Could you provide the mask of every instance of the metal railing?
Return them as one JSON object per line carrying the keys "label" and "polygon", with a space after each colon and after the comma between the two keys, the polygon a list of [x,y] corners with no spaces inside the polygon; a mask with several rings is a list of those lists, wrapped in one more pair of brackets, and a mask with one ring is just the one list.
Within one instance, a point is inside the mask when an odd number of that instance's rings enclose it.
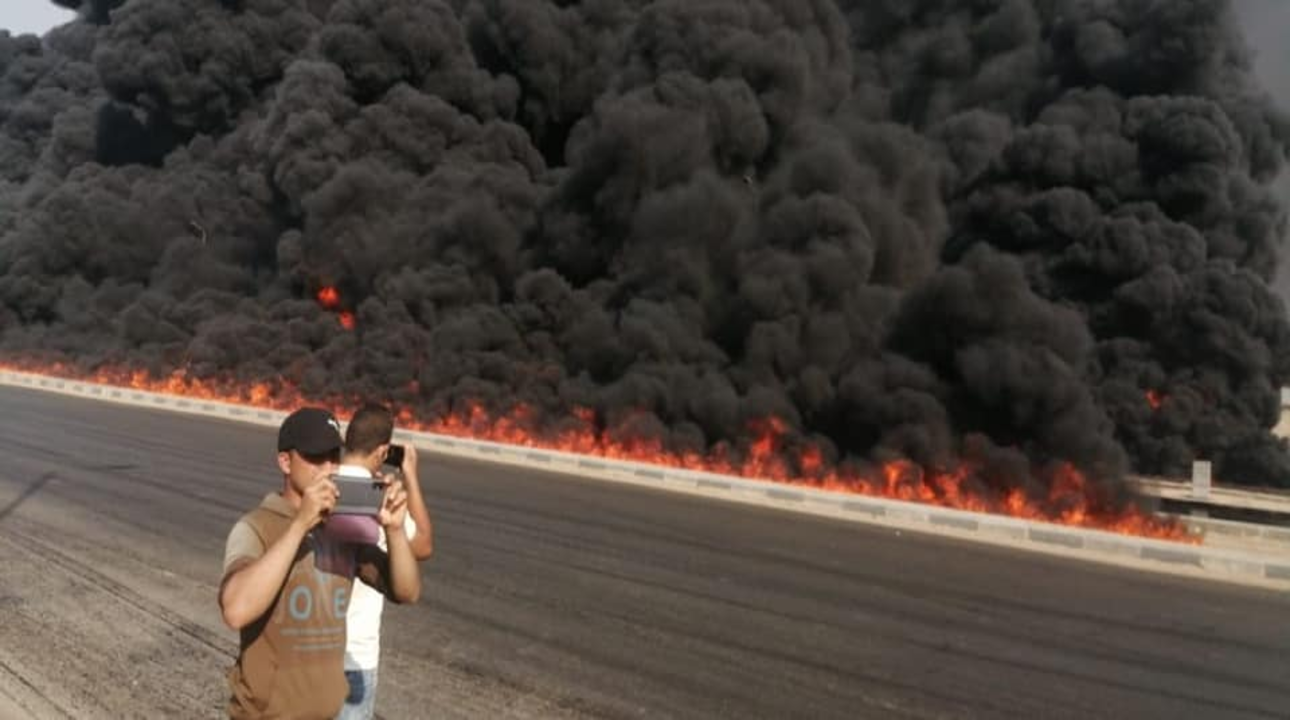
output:
{"label": "metal railing", "polygon": [[1140,495],[1178,502],[1204,505],[1241,510],[1290,515],[1290,492],[1267,489],[1248,489],[1213,485],[1209,462],[1195,462],[1193,466],[1193,473],[1190,481],[1184,481],[1142,476],[1130,476],[1127,481],[1131,488]]}

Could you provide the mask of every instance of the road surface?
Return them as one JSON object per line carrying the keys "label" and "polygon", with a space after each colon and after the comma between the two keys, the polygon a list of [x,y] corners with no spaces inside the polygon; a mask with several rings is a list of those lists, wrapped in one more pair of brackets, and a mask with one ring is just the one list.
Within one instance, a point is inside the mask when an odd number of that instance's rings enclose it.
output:
{"label": "road surface", "polygon": [[[378,709],[385,718],[672,717],[703,718],[1286,718],[1290,708],[1290,598],[1284,593],[1147,573],[622,485],[428,457],[421,472],[436,524],[436,557],[424,567],[425,593],[417,606],[387,607]],[[219,717],[225,701],[224,679],[236,638],[220,624],[215,597],[225,534],[237,517],[280,483],[273,460],[275,429],[100,403],[12,388],[0,388],[0,710],[19,708],[28,717]]]}

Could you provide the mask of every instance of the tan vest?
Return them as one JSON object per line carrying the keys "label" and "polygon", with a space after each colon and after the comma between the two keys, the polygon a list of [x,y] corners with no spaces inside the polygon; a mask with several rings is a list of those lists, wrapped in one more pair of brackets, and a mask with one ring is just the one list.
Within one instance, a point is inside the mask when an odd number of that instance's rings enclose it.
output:
{"label": "tan vest", "polygon": [[[339,711],[349,690],[342,668],[346,641],[346,611],[356,569],[355,547],[327,539],[325,534],[313,530],[302,543],[284,585],[266,614],[241,631],[239,658],[227,675],[231,694],[228,714],[232,718],[333,718]],[[267,548],[287,531],[295,511],[280,495],[270,494],[260,506],[243,517]]]}

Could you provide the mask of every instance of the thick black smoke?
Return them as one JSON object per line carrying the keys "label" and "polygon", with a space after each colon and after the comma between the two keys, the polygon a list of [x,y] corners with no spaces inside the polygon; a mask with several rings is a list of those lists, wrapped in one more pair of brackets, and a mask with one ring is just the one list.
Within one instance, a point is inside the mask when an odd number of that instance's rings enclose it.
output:
{"label": "thick black smoke", "polygon": [[[989,466],[986,483],[1035,484],[1031,470],[1064,460],[1109,481],[1128,471],[1185,475],[1193,458],[1214,459],[1220,481],[1290,485],[1290,455],[1268,432],[1278,415],[1278,387],[1290,379],[1290,326],[1284,305],[1269,289],[1286,231],[1286,211],[1269,188],[1284,164],[1290,127],[1252,80],[1249,57],[1226,0],[989,0],[699,0],[560,2],[525,0],[67,0],[83,18],[41,38],[0,36],[0,347],[9,357],[51,357],[253,379],[291,378],[308,392],[377,393],[435,414],[475,399],[501,410],[522,399],[550,427],[578,407],[593,407],[614,434],[648,434],[683,452],[748,441],[749,422],[773,414],[840,463],[903,457],[934,467],[966,458]],[[313,296],[333,285],[358,324],[349,332]]]}

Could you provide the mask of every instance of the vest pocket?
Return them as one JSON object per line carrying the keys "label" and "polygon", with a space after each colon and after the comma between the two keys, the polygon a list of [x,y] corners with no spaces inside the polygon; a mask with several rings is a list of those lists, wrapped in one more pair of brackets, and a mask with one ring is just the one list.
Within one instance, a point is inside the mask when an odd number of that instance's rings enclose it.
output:
{"label": "vest pocket", "polygon": [[233,694],[233,705],[242,709],[253,717],[262,715],[269,709],[275,688],[278,668],[275,659],[270,652],[256,652],[252,650],[246,653],[230,673],[229,680],[230,688]]}

